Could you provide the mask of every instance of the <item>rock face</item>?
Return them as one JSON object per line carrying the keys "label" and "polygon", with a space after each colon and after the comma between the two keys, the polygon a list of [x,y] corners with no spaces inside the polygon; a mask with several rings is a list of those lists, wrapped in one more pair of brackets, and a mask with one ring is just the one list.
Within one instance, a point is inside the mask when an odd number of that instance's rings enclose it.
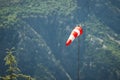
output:
{"label": "rock face", "polygon": [[[118,5],[120,1],[118,0],[89,0],[60,0],[55,1],[55,0],[48,1],[40,0],[26,0],[28,1],[20,0],[16,0],[8,2],[5,0],[1,0],[0,5],[1,6],[0,13],[0,43],[0,47],[1,57],[5,56],[4,48],[9,48],[15,46],[16,48],[16,52],[15,54],[18,60],[18,64],[21,68],[24,73],[29,74],[35,76],[37,80],[66,80],[77,80],[77,72],[78,44],[77,39],[68,47],[65,46],[65,42],[67,39],[71,31],[76,24],[82,24],[84,32],[80,39],[80,49],[79,47],[80,53],[80,79],[83,80],[120,80],[120,71],[119,67],[120,57],[120,35],[119,31],[120,31],[119,25],[120,19],[120,6]],[[5,74],[3,66],[5,65],[1,64],[0,69],[3,68],[1,74],[1,75]],[[2,57],[0,60],[4,64]]]}

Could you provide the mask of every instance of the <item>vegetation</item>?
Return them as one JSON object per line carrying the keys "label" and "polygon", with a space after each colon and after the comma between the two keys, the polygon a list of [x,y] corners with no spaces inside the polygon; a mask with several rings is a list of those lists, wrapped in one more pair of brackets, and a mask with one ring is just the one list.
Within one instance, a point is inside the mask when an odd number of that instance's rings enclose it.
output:
{"label": "vegetation", "polygon": [[[16,46],[21,49],[21,51],[18,58],[23,61],[22,66],[24,66],[26,70],[31,70],[35,76],[39,80],[58,80],[58,78],[61,80],[65,80],[66,75],[71,74],[70,75],[72,79],[76,78],[76,67],[77,69],[76,63],[77,58],[75,52],[77,48],[76,43],[77,42],[73,42],[72,46],[67,48],[63,45],[65,41],[68,36],[67,36],[73,27],[77,23],[82,22],[84,33],[81,38],[81,48],[80,62],[81,60],[80,67],[80,76],[81,80],[120,80],[120,49],[119,51],[120,45],[120,35],[113,31],[114,28],[117,27],[119,32],[119,11],[118,0],[96,0],[98,1],[90,0],[8,0],[0,0],[0,26],[0,30],[2,30],[1,28],[5,28],[5,32],[1,33],[0,40],[4,41],[4,47],[5,47],[12,42]],[[32,78],[30,76],[22,74],[20,70],[17,66],[17,62],[15,56],[12,54],[15,52],[14,49],[7,49],[7,55],[4,60],[6,61],[5,65],[8,66],[7,73],[9,74],[0,78],[4,80],[24,78],[28,80]],[[9,34],[9,30],[16,28],[17,26],[16,32],[12,31],[14,34]],[[11,36],[8,35],[12,35],[19,41],[15,43],[15,39],[10,40]],[[58,64],[57,59],[62,64],[63,68]],[[69,73],[65,75],[62,71]],[[26,65],[29,61],[31,64]],[[14,35],[18,34],[17,37]],[[34,65],[34,67],[30,66]],[[118,24],[115,23],[118,22]],[[112,26],[112,28],[109,27]],[[6,33],[6,37],[5,34],[3,34]],[[55,74],[58,73],[60,74]]]}
{"label": "vegetation", "polygon": [[22,74],[23,73],[19,73],[21,72],[19,68],[17,66],[17,62],[15,56],[13,55],[14,51],[15,53],[14,48],[10,49],[7,49],[7,54],[5,58],[4,57],[5,63],[6,66],[7,64],[8,68],[6,71],[8,72],[8,75],[6,75],[2,77],[0,77],[1,80],[16,80],[20,79],[31,80],[36,80],[30,76]]}
{"label": "vegetation", "polygon": [[[85,37],[84,44],[85,48],[84,52],[81,57],[82,58],[81,61],[81,72],[82,76],[81,74],[82,79],[86,80],[87,79],[89,78],[91,80],[118,80],[120,79],[119,75],[120,77],[120,53],[119,46],[120,46],[119,42],[117,42],[117,40],[119,41],[120,40],[114,37],[115,35],[115,33],[111,30],[110,29],[110,28],[105,25],[99,22],[101,21],[97,20],[96,16],[91,16],[90,20],[86,21],[87,22],[83,24],[86,26],[90,26],[89,27],[85,27],[85,31],[87,35],[85,35]],[[116,35],[118,38],[119,36],[120,35]],[[96,77],[94,76],[95,74],[96,76]],[[91,22],[92,20],[92,24]]]}
{"label": "vegetation", "polygon": [[14,27],[14,23],[15,25],[19,20],[21,23],[22,19],[33,17],[31,18],[42,17],[50,16],[54,14],[57,15],[61,15],[66,16],[71,14],[71,12],[73,12],[76,8],[76,4],[71,0],[56,0],[58,1],[54,0],[49,1],[44,0],[46,1],[40,0],[26,0],[28,1],[20,0],[13,0],[9,2],[6,0],[1,0],[0,3],[0,28],[5,28],[5,27],[9,28],[10,27]]}

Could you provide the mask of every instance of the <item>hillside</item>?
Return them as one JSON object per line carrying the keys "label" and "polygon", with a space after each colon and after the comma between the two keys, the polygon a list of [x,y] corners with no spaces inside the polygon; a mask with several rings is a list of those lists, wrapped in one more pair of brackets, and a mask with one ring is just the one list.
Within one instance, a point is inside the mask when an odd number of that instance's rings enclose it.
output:
{"label": "hillside", "polygon": [[65,46],[65,42],[67,39],[72,29],[78,24],[82,24],[84,32],[80,39],[80,76],[81,80],[120,80],[120,69],[119,65],[120,61],[120,31],[119,25],[120,19],[120,11],[119,0],[113,1],[115,0],[95,0],[97,1],[91,0],[53,0],[49,1],[45,0],[26,0],[28,1],[20,0],[10,0],[9,2],[6,0],[1,0],[0,3],[0,50],[1,56],[0,62],[2,63],[0,66],[0,74],[3,75],[5,74],[4,69],[5,71],[4,65],[3,58],[6,54],[4,53],[6,48],[16,47],[16,51],[15,55],[17,58],[19,64],[18,64],[22,71],[27,74],[33,75],[38,80],[42,79],[43,80],[77,80],[77,60],[78,44],[77,39],[68,47]]}

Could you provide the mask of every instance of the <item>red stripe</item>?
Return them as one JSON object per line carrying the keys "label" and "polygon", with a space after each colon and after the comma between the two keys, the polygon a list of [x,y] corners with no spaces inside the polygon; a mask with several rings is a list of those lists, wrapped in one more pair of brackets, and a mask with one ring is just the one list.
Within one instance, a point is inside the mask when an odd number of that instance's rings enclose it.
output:
{"label": "red stripe", "polygon": [[78,33],[74,31],[73,34],[75,38],[78,36]]}
{"label": "red stripe", "polygon": [[83,32],[83,30],[80,26],[76,28],[80,31],[80,36]]}

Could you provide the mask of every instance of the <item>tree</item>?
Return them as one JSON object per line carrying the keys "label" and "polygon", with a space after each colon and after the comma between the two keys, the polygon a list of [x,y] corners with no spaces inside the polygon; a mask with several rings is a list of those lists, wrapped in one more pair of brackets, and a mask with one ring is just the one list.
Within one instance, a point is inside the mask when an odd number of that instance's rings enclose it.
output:
{"label": "tree", "polygon": [[23,75],[25,74],[19,73],[21,72],[19,68],[17,66],[17,62],[15,56],[12,54],[15,52],[15,48],[10,48],[12,49],[5,49],[8,51],[6,52],[7,54],[4,59],[5,61],[5,65],[9,66],[8,67],[8,69],[6,70],[8,73],[9,74],[2,77],[0,77],[0,79],[5,80],[17,80],[22,78],[26,80],[35,80],[35,79],[28,75]]}

